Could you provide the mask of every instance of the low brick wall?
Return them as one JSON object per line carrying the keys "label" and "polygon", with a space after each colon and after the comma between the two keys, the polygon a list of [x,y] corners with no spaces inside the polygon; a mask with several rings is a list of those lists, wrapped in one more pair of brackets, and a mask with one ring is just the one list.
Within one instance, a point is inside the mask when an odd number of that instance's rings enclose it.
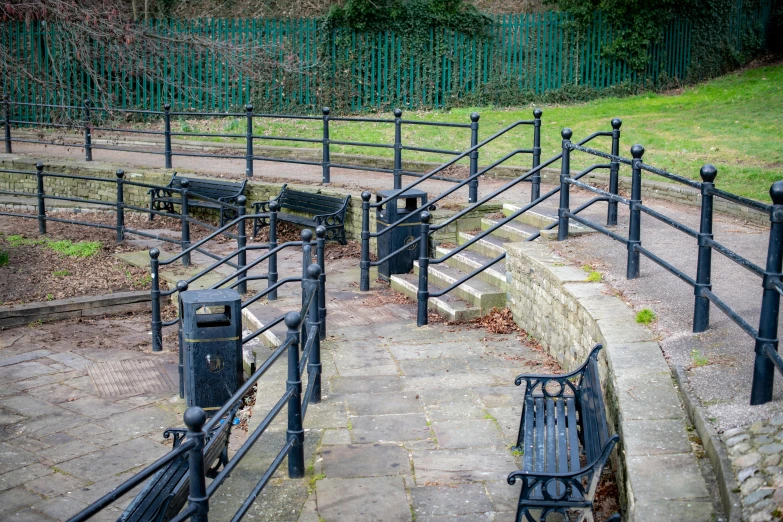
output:
{"label": "low brick wall", "polygon": [[610,429],[621,436],[621,441],[613,456],[613,463],[627,516],[624,520],[639,521],[683,520],[696,521],[713,521],[713,506],[703,477],[691,447],[686,429],[686,417],[668,367],[659,346],[648,329],[636,323],[633,312],[606,284],[588,282],[586,272],[569,264],[551,251],[547,243],[525,243],[507,244],[508,303],[516,323],[531,336],[568,371],[573,370],[585,360],[591,348],[598,342],[604,345],[599,361],[610,417]]}

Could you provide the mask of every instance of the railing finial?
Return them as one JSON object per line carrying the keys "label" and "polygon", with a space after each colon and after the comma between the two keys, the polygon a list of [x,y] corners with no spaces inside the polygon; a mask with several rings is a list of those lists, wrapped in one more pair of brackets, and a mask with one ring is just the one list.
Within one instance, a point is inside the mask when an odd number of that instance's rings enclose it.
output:
{"label": "railing finial", "polygon": [[117,178],[121,179],[124,178],[125,174],[124,170],[122,169],[117,169],[115,174]]}
{"label": "railing finial", "polygon": [[634,144],[631,148],[631,153],[633,158],[636,159],[641,159],[645,151],[644,147],[640,144]]}
{"label": "railing finial", "polygon": [[326,234],[327,230],[326,229],[323,225],[320,225],[316,227],[315,233],[317,238],[320,239],[324,238]]}
{"label": "railing finial", "polygon": [[478,122],[480,118],[480,114],[476,112],[474,112],[470,114],[470,120],[473,122]]}
{"label": "railing finial", "polygon": [[323,107],[322,110],[323,115],[325,115],[325,116],[330,114],[330,108],[328,107]]}
{"label": "railing finial", "polygon": [[160,252],[158,248],[153,248],[149,250],[149,255],[151,259],[158,259]]}
{"label": "railing finial", "polygon": [[189,286],[188,282],[184,280],[179,280],[176,284],[176,288],[178,293],[180,293],[184,292],[188,290]]}
{"label": "railing finial", "polygon": [[423,211],[420,218],[423,223],[429,223],[431,219],[431,215],[430,212],[426,211]]}
{"label": "railing finial", "polygon": [[536,108],[533,112],[534,118],[539,119],[540,119],[543,113],[543,112],[540,108]]}
{"label": "railing finial", "polygon": [[246,205],[246,201],[247,201],[246,197],[243,195],[241,195],[236,198],[236,202],[238,206],[242,207]]}
{"label": "railing finial", "polygon": [[171,108],[171,104],[167,102],[165,103],[164,103],[163,107],[165,111],[169,111]]}
{"label": "railing finial", "polygon": [[370,201],[372,195],[370,191],[363,191],[361,195],[361,199],[364,201]]}
{"label": "railing finial", "polygon": [[303,242],[308,243],[312,240],[313,234],[312,230],[308,229],[303,229],[301,233],[301,238]]}
{"label": "railing finial", "polygon": [[43,171],[44,166],[42,162],[37,162],[35,166],[35,167],[39,172]]}
{"label": "railing finial", "polygon": [[402,109],[398,108],[397,108],[395,109],[394,109],[393,113],[396,119],[397,118],[401,118],[403,113]]}
{"label": "railing finial", "polygon": [[249,102],[250,103],[247,103],[245,108],[247,112],[253,112],[254,108],[253,104]]}
{"label": "railing finial", "polygon": [[706,164],[701,167],[700,172],[701,177],[704,182],[713,183],[717,175],[717,169],[714,165],[710,164]]}
{"label": "railing finial", "polygon": [[207,420],[207,416],[205,412],[201,407],[193,406],[187,409],[183,416],[184,423],[188,427],[189,431],[196,433],[201,431]]}
{"label": "railing finial", "polygon": [[299,328],[301,321],[301,316],[299,312],[295,311],[290,311],[285,316],[284,321],[289,330],[295,330]]}
{"label": "railing finial", "polygon": [[566,127],[561,130],[561,135],[564,140],[570,140],[573,134],[573,132],[571,129]]}
{"label": "railing finial", "polygon": [[783,180],[773,183],[769,191],[772,200],[775,205],[783,205]]}
{"label": "railing finial", "polygon": [[614,130],[619,130],[622,125],[622,120],[619,118],[615,118],[611,120],[611,125]]}
{"label": "railing finial", "polygon": [[307,267],[307,275],[309,279],[313,280],[318,279],[321,273],[321,267],[314,263]]}

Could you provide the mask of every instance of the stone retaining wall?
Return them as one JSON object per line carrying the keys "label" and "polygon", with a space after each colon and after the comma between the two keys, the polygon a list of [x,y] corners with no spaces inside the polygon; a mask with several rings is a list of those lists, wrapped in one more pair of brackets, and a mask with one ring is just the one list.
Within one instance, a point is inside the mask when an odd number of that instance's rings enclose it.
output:
{"label": "stone retaining wall", "polygon": [[545,243],[507,243],[508,303],[516,323],[532,337],[569,372],[585,360],[591,348],[597,343],[605,345],[599,360],[610,417],[610,429],[622,437],[613,457],[613,466],[616,471],[626,514],[625,520],[636,521],[684,520],[695,521],[712,521],[715,513],[705,481],[691,447],[686,426],[686,417],[661,349],[648,329],[636,323],[633,312],[605,283],[587,282],[587,273],[554,254]]}

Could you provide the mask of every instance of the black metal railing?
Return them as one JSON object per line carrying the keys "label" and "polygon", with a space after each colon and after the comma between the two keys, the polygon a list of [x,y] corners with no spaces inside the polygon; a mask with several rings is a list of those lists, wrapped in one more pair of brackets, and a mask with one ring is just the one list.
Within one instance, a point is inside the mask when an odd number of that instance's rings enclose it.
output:
{"label": "black metal railing", "polygon": [[[241,521],[286,457],[288,458],[288,477],[301,478],[305,473],[304,441],[305,437],[304,422],[309,404],[321,402],[321,375],[319,297],[321,268],[315,264],[303,265],[304,272],[301,310],[284,314],[287,332],[285,340],[253,373],[222,407],[208,420],[205,411],[198,407],[188,408],[183,417],[187,430],[186,438],[169,453],[123,483],[71,518],[68,522],[81,522],[89,519],[165,467],[186,455],[188,459],[189,490],[188,503],[172,521],[189,520],[207,522],[210,500],[253,447],[283,409],[288,409],[286,439],[270,464],[232,517],[233,522]],[[285,390],[276,403],[208,485],[205,467],[205,438],[222,422],[229,422],[228,416],[284,353],[287,354],[287,376]],[[307,386],[303,389],[303,378],[307,371]]]}
{"label": "black metal railing", "polygon": [[[252,104],[248,104],[244,113],[173,112],[167,102],[161,111],[94,107],[89,99],[84,100],[83,105],[58,105],[17,102],[4,98],[4,140],[6,153],[12,153],[12,142],[53,145],[84,148],[86,161],[93,161],[93,150],[103,150],[150,154],[164,156],[164,167],[172,168],[174,156],[228,159],[245,159],[247,177],[253,177],[255,161],[269,161],[322,166],[322,183],[330,183],[331,167],[393,174],[393,189],[402,188],[402,176],[421,177],[421,173],[405,170],[402,166],[403,150],[450,156],[469,157],[458,151],[406,145],[403,141],[403,126],[432,126],[453,129],[468,129],[470,133],[470,148],[478,143],[479,113],[471,113],[469,123],[435,122],[402,119],[402,109],[394,109],[392,118],[333,117],[328,107],[324,107],[320,116],[255,113]],[[331,139],[329,123],[333,121],[394,125],[394,143],[373,143]],[[171,130],[171,117],[222,118],[226,117],[243,118],[246,124],[245,133],[189,132],[176,132]],[[393,168],[388,168],[331,162],[332,146],[352,146],[373,149],[393,149]],[[317,121],[321,123],[321,136],[312,138],[262,135],[254,133],[254,120],[283,119],[302,121]],[[226,138],[245,141],[245,155],[236,155],[176,150],[172,147],[172,138]],[[306,143],[321,147],[321,162],[299,158],[281,158],[259,155],[254,152],[254,142],[264,141]],[[150,150],[95,143],[93,131],[111,132],[163,137],[162,148]],[[37,136],[29,137],[12,137],[12,126],[43,128],[47,127],[77,130],[83,135],[83,142],[41,139]],[[95,117],[101,113],[108,115],[132,115],[147,118],[160,118],[163,122],[163,131],[104,126],[95,123],[114,120],[106,117]],[[70,116],[61,118],[64,123],[48,121],[30,121],[22,117],[14,118],[14,108],[33,107],[54,111],[71,112]],[[478,170],[478,148],[469,155],[470,176]],[[478,190],[478,179],[474,177],[469,186],[469,202],[476,201]],[[460,180],[444,176],[427,176],[431,179],[456,183]],[[540,157],[540,141],[536,140],[530,153]],[[535,128],[540,128],[540,120]]]}

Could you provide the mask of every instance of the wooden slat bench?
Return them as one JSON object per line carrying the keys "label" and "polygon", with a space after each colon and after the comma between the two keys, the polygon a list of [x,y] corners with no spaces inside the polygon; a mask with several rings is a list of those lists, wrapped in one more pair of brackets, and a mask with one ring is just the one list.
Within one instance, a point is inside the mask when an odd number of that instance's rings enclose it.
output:
{"label": "wooden slat bench", "polygon": [[[331,196],[310,192],[292,190],[283,185],[280,195],[273,200],[253,203],[255,214],[268,213],[270,209],[269,205],[273,202],[277,203],[277,219],[305,227],[325,226],[327,233],[326,240],[335,240],[343,245],[347,244],[344,225],[346,212],[351,196],[349,195],[344,198]],[[253,235],[256,236],[260,228],[268,225],[268,219],[262,216],[255,218]],[[314,216],[308,217],[283,212],[287,210]]]}
{"label": "wooden slat bench", "polygon": [[[122,513],[116,522],[165,522],[177,515],[187,501],[189,491],[188,454],[186,453],[156,473]],[[225,420],[210,433],[204,448],[204,459],[205,469],[210,470],[206,475],[215,477],[217,467],[228,463],[228,446],[232,425],[238,409],[238,404],[230,411]],[[185,436],[187,429],[171,428],[164,432],[165,439],[174,434],[174,449],[178,446]]]}
{"label": "wooden slat bench", "polygon": [[[188,189],[189,195],[202,196],[232,205],[236,205],[237,198],[244,193],[248,181],[236,182],[192,178],[188,178]],[[182,201],[180,194],[167,189],[180,189],[182,178],[175,172],[166,188],[151,189],[147,192],[150,196],[149,210],[164,211],[171,214],[175,214],[174,205],[181,205]],[[237,217],[237,213],[234,209],[212,201],[203,200],[196,197],[189,197],[188,202],[189,208],[204,208],[218,210],[220,214],[220,226]],[[149,213],[149,219],[153,220],[155,214]]]}
{"label": "wooden slat bench", "polygon": [[[593,520],[593,500],[603,469],[619,437],[618,435],[609,436],[602,389],[599,378],[597,358],[602,345],[594,347],[583,365],[575,371],[564,375],[519,375],[514,382],[517,386],[526,383],[522,413],[516,449],[523,452],[523,470],[510,473],[508,483],[513,484],[520,478],[522,487],[518,503],[516,521],[544,521],[550,513],[559,513],[569,520],[568,512],[579,511],[583,517],[578,520]],[[608,520],[618,522],[621,516],[615,515]]]}

